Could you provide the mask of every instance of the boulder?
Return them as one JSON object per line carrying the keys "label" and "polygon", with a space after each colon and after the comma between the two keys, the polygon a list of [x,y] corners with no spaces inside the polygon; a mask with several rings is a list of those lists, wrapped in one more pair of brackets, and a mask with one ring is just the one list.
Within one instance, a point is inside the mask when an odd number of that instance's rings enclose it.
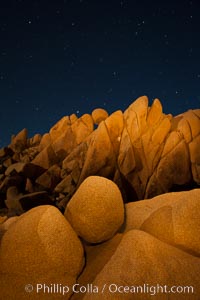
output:
{"label": "boulder", "polygon": [[17,187],[15,186],[10,186],[7,190],[6,198],[5,203],[7,208],[11,211],[13,211],[13,214],[15,214],[19,215],[24,212],[24,211],[19,201],[19,198],[24,195],[22,194],[20,194]]}
{"label": "boulder", "polygon": [[147,232],[161,240],[165,242],[176,246],[190,253],[200,256],[200,238],[199,240],[200,232],[200,212],[199,208],[200,204],[200,189],[196,189],[188,192],[182,192],[176,193],[176,200],[171,205],[166,203],[161,207],[152,213],[144,222],[141,226],[140,229]]}
{"label": "boulder", "polygon": [[43,189],[53,191],[53,190],[60,180],[60,175],[61,171],[60,167],[56,164],[51,167],[45,172],[40,176],[37,178],[35,182],[40,185]]}
{"label": "boulder", "polygon": [[84,180],[84,181],[80,186],[67,205],[65,212],[65,216],[72,226],[78,235],[86,241],[90,243],[97,243],[105,241],[113,237],[113,236],[117,231],[123,223],[124,219],[124,209],[123,200],[120,192],[117,186],[111,181],[105,178],[97,176],[91,176]]}
{"label": "boulder", "polygon": [[81,143],[92,133],[93,129],[93,121],[90,115],[86,114],[80,118],[75,121],[62,132],[57,137],[53,142],[52,145],[53,149],[58,157],[60,162],[61,161],[68,155],[69,155],[72,150]]}
{"label": "boulder", "polygon": [[71,125],[71,129],[75,137],[76,143],[78,145],[82,142],[93,132],[94,126],[92,117],[88,114],[85,114],[78,119]]}
{"label": "boulder", "polygon": [[75,186],[73,184],[73,180],[71,176],[72,175],[69,175],[67,176],[56,186],[54,190],[56,193],[60,193],[72,195],[75,189]]}
{"label": "boulder", "polygon": [[[71,285],[75,284],[76,280],[82,269],[84,261],[83,248],[76,234],[67,221],[57,209],[51,206],[41,206],[31,210],[20,217],[16,223],[10,227],[3,237],[1,242],[0,261],[1,268],[0,273],[0,287],[2,299],[27,299],[27,294],[29,299],[63,299],[63,295],[58,293],[36,293],[36,284],[42,283],[50,286],[53,283],[58,283],[64,286],[70,285],[70,292],[65,295],[65,299],[69,299],[71,292]],[[35,290],[31,293],[27,293],[23,290],[28,283],[32,284]],[[13,248],[13,241],[15,241],[15,245]]]}
{"label": "boulder", "polygon": [[67,131],[68,128],[71,124],[70,120],[68,116],[65,116],[57,122],[50,130],[49,132],[51,139],[53,142],[56,141],[57,138],[61,136],[60,135]]}
{"label": "boulder", "polygon": [[23,212],[40,205],[53,205],[53,202],[46,191],[36,192],[23,195],[24,194],[19,193],[17,188],[16,186],[12,186],[8,188],[7,193],[7,198],[5,201],[6,207],[14,213],[18,215],[22,214]]}
{"label": "boulder", "polygon": [[58,159],[58,158],[55,153],[51,145],[50,145],[45,148],[32,160],[32,164],[34,164],[43,168],[47,170],[48,169],[53,165],[57,163]]}
{"label": "boulder", "polygon": [[0,186],[0,189],[1,193],[6,193],[7,189],[11,186],[15,186],[19,187],[20,190],[21,188],[24,184],[24,178],[18,174],[15,175],[9,176],[7,176],[5,177],[2,182]]}
{"label": "boulder", "polygon": [[119,150],[121,139],[122,134],[124,126],[124,122],[123,115],[122,111],[117,111],[113,113],[108,117],[107,117],[105,121],[105,125],[107,129],[110,140],[113,147],[116,158],[117,158],[119,151]]}
{"label": "boulder", "polygon": [[154,126],[158,124],[162,118],[163,116],[162,109],[162,105],[160,101],[158,100],[160,99],[154,99],[153,103],[148,112],[147,118],[147,122],[148,126]]}
{"label": "boulder", "polygon": [[67,126],[69,127],[52,142],[52,147],[57,156],[59,161],[62,161],[73,149],[77,145],[74,133],[72,131],[71,126]]}
{"label": "boulder", "polygon": [[193,201],[197,204],[198,204],[197,199],[199,199],[200,195],[198,194],[200,193],[198,189],[196,189],[189,191],[175,192],[167,193],[159,195],[151,199],[142,200],[140,201],[132,202],[125,204],[125,211],[126,219],[124,228],[124,232],[126,232],[133,229],[141,229],[142,224],[152,215],[158,210],[159,210],[164,207],[170,206],[173,209],[174,206],[177,206],[183,202],[187,199],[193,203]]}
{"label": "boulder", "polygon": [[[116,159],[114,149],[109,136],[107,128],[105,122],[101,122],[96,130],[91,134],[87,140],[87,152],[83,156],[84,161],[82,163],[82,168],[78,184],[79,186],[83,181],[83,180],[92,175],[96,175],[101,176],[108,178],[112,178],[112,173],[113,175],[116,167]],[[107,151],[103,151],[104,148]]]}
{"label": "boulder", "polygon": [[95,124],[99,125],[101,121],[103,121],[107,119],[108,115],[107,111],[106,110],[101,108],[96,108],[98,109],[94,109],[92,113],[92,116],[94,124]]}
{"label": "boulder", "polygon": [[79,118],[75,115],[77,114],[74,114],[70,115],[69,119],[70,118],[71,125],[72,124]]}
{"label": "boulder", "polygon": [[11,148],[14,152],[19,153],[26,148],[27,144],[27,140],[28,132],[26,128],[25,128],[19,132],[16,136],[13,136],[11,143],[9,146],[9,148]]}
{"label": "boulder", "polygon": [[29,140],[29,147],[39,146],[38,145],[40,144],[42,136],[40,135],[42,134],[36,134],[31,138]]}
{"label": "boulder", "polygon": [[35,179],[41,175],[45,170],[44,168],[38,165],[32,163],[28,163],[18,162],[19,163],[15,163],[9,166],[5,172],[5,176],[18,174],[22,175],[27,178]]}
{"label": "boulder", "polygon": [[36,192],[24,195],[19,197],[18,200],[21,206],[24,211],[27,211],[37,206],[44,205],[53,205],[53,202],[49,195],[47,191],[42,191],[40,192]]}
{"label": "boulder", "polygon": [[[147,233],[139,230],[132,230],[124,235],[117,249],[108,262],[96,277],[92,284],[98,287],[100,292],[98,294],[88,293],[85,295],[84,300],[95,299],[102,299],[102,289],[103,291],[103,299],[126,299],[131,300],[135,299],[140,300],[152,299],[152,297],[157,300],[176,299],[191,299],[198,300],[200,291],[199,280],[200,258],[189,254],[159,240]],[[170,289],[175,286],[178,287],[190,286],[188,293],[182,293],[170,294]],[[164,286],[166,287],[168,293],[165,293]],[[138,285],[140,287],[137,292]]]}
{"label": "boulder", "polygon": [[49,146],[52,142],[51,137],[49,133],[45,133],[42,137],[40,143],[38,147],[38,149],[40,152],[45,148]]}

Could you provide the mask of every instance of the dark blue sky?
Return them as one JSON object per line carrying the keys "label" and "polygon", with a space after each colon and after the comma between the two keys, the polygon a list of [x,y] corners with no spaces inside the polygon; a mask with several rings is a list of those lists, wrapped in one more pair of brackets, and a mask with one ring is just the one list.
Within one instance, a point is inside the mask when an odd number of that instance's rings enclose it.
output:
{"label": "dark blue sky", "polygon": [[4,0],[0,5],[0,145],[6,145],[10,140],[11,135],[26,127],[30,135],[47,132],[53,124],[63,116],[78,112],[79,116],[85,113],[91,113],[94,108],[103,107],[110,112],[120,109],[124,110],[130,103],[138,97],[145,94],[149,97],[151,103],[153,98],[159,98],[163,104],[164,112],[176,115],[191,108],[200,108],[200,1],[185,0],[175,1],[114,0],[110,1],[99,0],[33,1],[22,0],[14,1]]}

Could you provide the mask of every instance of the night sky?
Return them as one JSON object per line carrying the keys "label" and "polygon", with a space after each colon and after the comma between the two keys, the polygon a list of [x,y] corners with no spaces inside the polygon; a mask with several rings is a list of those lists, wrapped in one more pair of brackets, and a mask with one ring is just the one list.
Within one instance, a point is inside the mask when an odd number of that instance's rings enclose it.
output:
{"label": "night sky", "polygon": [[103,107],[110,113],[119,109],[123,110],[139,96],[147,95],[152,103],[152,99],[159,98],[163,105],[164,112],[175,115],[192,108],[200,108],[200,1],[190,1],[182,0],[176,1],[106,0],[76,0],[32,1],[22,0],[14,1],[4,0],[0,5],[0,147],[10,143],[10,136],[27,127],[30,137],[37,133],[45,133],[63,116],[75,113],[79,116],[85,113],[91,113],[94,108]]}

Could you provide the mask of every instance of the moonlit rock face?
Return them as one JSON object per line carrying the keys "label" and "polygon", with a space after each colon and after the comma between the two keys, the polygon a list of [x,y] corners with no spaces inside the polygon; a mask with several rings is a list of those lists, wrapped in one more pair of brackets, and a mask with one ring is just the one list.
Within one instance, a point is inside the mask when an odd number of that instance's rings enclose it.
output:
{"label": "moonlit rock face", "polygon": [[93,109],[92,116],[92,117],[94,121],[94,123],[98,125],[101,121],[104,121],[108,116],[108,112],[107,114],[106,110],[99,108],[94,110]]}
{"label": "moonlit rock face", "polygon": [[120,192],[116,184],[109,180],[105,178],[97,176],[90,176],[83,182],[69,202],[65,212],[65,216],[76,232],[76,233],[86,241],[92,243],[98,243],[109,239],[115,234],[122,224],[124,220],[124,209],[123,200]]}

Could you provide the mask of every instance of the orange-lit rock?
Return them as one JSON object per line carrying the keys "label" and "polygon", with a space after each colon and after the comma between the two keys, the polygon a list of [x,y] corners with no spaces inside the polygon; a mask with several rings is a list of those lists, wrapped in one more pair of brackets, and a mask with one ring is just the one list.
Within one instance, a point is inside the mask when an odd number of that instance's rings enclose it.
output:
{"label": "orange-lit rock", "polygon": [[106,120],[106,119],[108,116],[108,114],[106,110],[101,108],[96,108],[98,109],[93,110],[92,115],[92,117],[95,125],[96,123],[97,125],[101,123],[99,122]]}
{"label": "orange-lit rock", "polygon": [[93,243],[98,243],[109,239],[115,234],[122,224],[124,220],[124,209],[123,202],[120,191],[116,185],[111,181],[105,178],[97,176],[91,176],[84,181],[70,200],[66,208],[65,215],[67,219],[70,223],[78,235],[88,242]]}
{"label": "orange-lit rock", "polygon": [[55,153],[51,145],[50,145],[45,148],[36,156],[32,162],[32,164],[34,164],[41,167],[45,169],[48,169],[58,161],[58,158]]}
{"label": "orange-lit rock", "polygon": [[[22,191],[34,192],[46,189],[51,185],[49,192],[60,202],[59,193],[64,194],[66,204],[80,185],[88,176],[100,176],[110,179],[116,183],[120,189],[125,202],[147,198],[151,198],[157,195],[171,191],[196,188],[200,181],[200,160],[199,156],[200,140],[200,109],[190,110],[177,116],[167,115],[163,112],[161,101],[156,98],[150,108],[146,95],[137,99],[123,112],[119,110],[108,116],[107,112],[98,109],[93,111],[92,115],[86,114],[79,117],[75,115],[65,116],[60,120],[43,136],[37,135],[27,140],[26,129],[11,139],[21,145],[15,153],[8,147],[0,151],[0,196],[3,198],[9,185],[18,185]],[[18,172],[21,183],[15,182],[16,176],[10,171],[16,162],[26,164],[25,170],[30,163],[47,171],[54,165],[58,163],[60,170],[60,176],[52,186],[45,173],[45,188],[38,182],[42,179],[37,179],[41,174],[31,175],[31,170]],[[27,178],[31,178],[30,186],[26,188]],[[98,128],[94,129],[94,122],[98,122]]]}
{"label": "orange-lit rock", "polygon": [[[1,266],[0,275],[0,286],[2,299],[12,299],[14,294],[16,299],[26,299],[27,295],[24,291],[24,287],[30,280],[33,285],[42,282],[48,284],[56,282],[71,286],[76,280],[82,269],[84,261],[83,252],[83,248],[76,234],[67,221],[57,209],[51,206],[41,206],[32,210],[20,217],[14,225],[10,226],[8,230],[3,236],[1,241],[0,262]],[[41,299],[41,294],[39,295],[34,291],[30,299]],[[50,299],[60,299],[62,295],[54,294]],[[49,299],[49,296],[42,295],[42,299]],[[69,299],[71,292],[66,295],[66,299]],[[14,240],[15,246],[11,247]]]}
{"label": "orange-lit rock", "polygon": [[[130,300],[135,299],[137,300],[152,299],[153,296],[156,300],[161,300],[170,299],[166,293],[162,293],[162,290],[151,289],[151,293],[146,292],[144,297],[144,292],[134,293],[134,287],[140,286],[144,287],[144,283],[149,286],[166,286],[170,288],[173,286],[193,286],[193,294],[191,289],[189,294],[182,294],[184,299],[190,298],[191,299],[198,300],[200,291],[199,282],[199,278],[200,258],[187,253],[163,242],[143,231],[137,230],[131,230],[124,235],[119,245],[109,261],[95,278],[93,285],[97,286],[102,290],[106,282],[106,287],[104,290],[104,299],[126,299]],[[102,299],[102,293],[95,294],[87,293],[83,299],[85,300]],[[115,290],[117,285],[119,287],[119,291]],[[123,293],[123,287],[127,287]],[[178,297],[177,299],[179,299],[180,294],[177,293]],[[133,287],[131,292],[129,287]]]}
{"label": "orange-lit rock", "polygon": [[25,149],[27,145],[27,137],[28,133],[26,128],[25,128],[19,132],[16,136],[13,136],[11,143],[9,146],[13,151],[18,153]]}
{"label": "orange-lit rock", "polygon": [[39,149],[37,150],[41,151],[45,148],[50,145],[52,141],[51,138],[50,134],[49,133],[45,133],[42,137],[39,145]]}
{"label": "orange-lit rock", "polygon": [[169,244],[173,245],[190,253],[200,256],[200,242],[199,238],[200,234],[200,213],[199,209],[200,193],[200,189],[196,189],[188,192],[184,192],[176,193],[176,197],[173,202],[168,205],[167,201],[162,201],[166,203],[161,207],[154,211],[144,222],[141,226],[140,229],[149,233],[161,240]]}

